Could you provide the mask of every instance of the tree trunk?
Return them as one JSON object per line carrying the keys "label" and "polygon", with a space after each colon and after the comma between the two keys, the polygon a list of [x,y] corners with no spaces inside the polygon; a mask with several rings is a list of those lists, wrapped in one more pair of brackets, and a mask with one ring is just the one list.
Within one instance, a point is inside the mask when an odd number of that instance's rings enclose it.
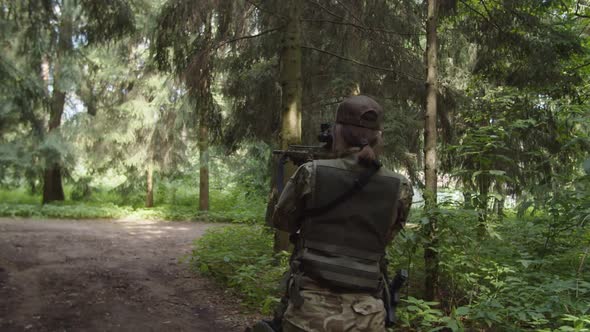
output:
{"label": "tree trunk", "polygon": [[200,175],[199,194],[199,211],[209,211],[209,170],[208,163],[209,159],[208,152],[208,127],[206,121],[206,116],[203,110],[201,110],[201,118],[199,122],[199,138],[198,142],[199,148]]}
{"label": "tree trunk", "polygon": [[[73,48],[72,39],[72,19],[70,15],[63,15],[59,30],[59,40],[57,46],[57,51],[54,64],[53,80],[53,93],[50,105],[50,115],[48,133],[56,129],[61,125],[61,119],[64,109],[66,95],[66,91],[62,91],[59,83],[61,78],[62,64],[63,59],[70,53]],[[46,161],[46,167],[44,171],[43,196],[43,204],[55,201],[63,201],[65,198],[62,182],[62,172],[60,162],[53,160]],[[43,57],[44,64],[47,65],[47,58]]]}
{"label": "tree trunk", "polygon": [[473,196],[471,192],[466,190],[463,193],[464,201],[463,208],[466,209],[472,209],[473,207]]}
{"label": "tree trunk", "polygon": [[494,199],[494,203],[493,210],[499,220],[503,220],[504,215],[504,211],[505,201],[506,200],[504,184],[500,182],[500,183],[496,182],[495,186],[496,190],[496,193],[502,198],[497,198],[497,195]]}
{"label": "tree trunk", "polygon": [[425,162],[424,166],[425,178],[425,194],[424,192],[426,214],[429,216],[429,223],[425,225],[424,230],[426,241],[424,245],[425,273],[425,298],[430,301],[437,299],[438,287],[438,256],[436,251],[437,241],[437,235],[436,220],[432,213],[432,209],[436,208],[437,202],[437,156],[436,152],[437,136],[437,59],[437,18],[438,0],[428,0],[428,14],[426,27],[427,31],[427,38],[426,61],[427,68],[426,91],[426,107],[424,137],[424,152]]}
{"label": "tree trunk", "polygon": [[477,204],[478,214],[478,228],[477,232],[480,239],[484,239],[487,234],[488,206],[490,181],[488,176],[485,174],[480,174],[477,180],[479,194],[476,200]]}
{"label": "tree trunk", "polygon": [[61,168],[58,164],[54,164],[48,167],[44,171],[43,199],[43,204],[49,203],[53,201],[64,201],[65,197],[62,184]]}
{"label": "tree trunk", "polygon": [[[284,1],[285,11],[288,15],[288,20],[285,31],[281,53],[281,66],[280,70],[282,93],[282,110],[281,147],[284,150],[288,149],[290,144],[301,144],[301,111],[302,89],[301,66],[301,34],[300,19],[302,2],[298,1]],[[275,251],[287,250],[289,245],[288,236],[287,232],[277,231],[275,235],[275,240],[274,247]],[[295,165],[288,163],[285,166],[284,179],[285,183],[289,179],[296,169]]]}
{"label": "tree trunk", "polygon": [[148,209],[154,206],[153,184],[153,166],[151,162],[150,162],[147,167],[146,174],[146,201],[145,205]]}
{"label": "tree trunk", "polygon": [[273,154],[269,159],[269,163],[267,166],[268,173],[271,174],[270,183],[270,192],[269,192],[267,204],[265,216],[265,224],[269,227],[273,227],[272,220],[272,216],[274,212],[274,208],[278,201],[279,196],[277,180],[279,163],[281,158]]}
{"label": "tree trunk", "polygon": [[[198,135],[199,157],[199,179],[199,211],[209,211],[209,124],[208,119],[214,108],[214,100],[211,92],[212,72],[212,59],[214,55],[209,51],[202,60],[202,66],[199,70],[199,78],[197,83],[198,89],[198,97],[197,102],[199,110],[199,131]],[[213,22],[212,14],[208,14],[205,21],[204,34],[205,45],[212,42]]]}

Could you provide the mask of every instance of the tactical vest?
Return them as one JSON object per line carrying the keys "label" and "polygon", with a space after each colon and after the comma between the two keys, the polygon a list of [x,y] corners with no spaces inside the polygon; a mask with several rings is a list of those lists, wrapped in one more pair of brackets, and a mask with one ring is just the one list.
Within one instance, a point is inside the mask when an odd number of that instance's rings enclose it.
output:
{"label": "tactical vest", "polygon": [[[319,215],[305,218],[302,223],[298,260],[303,274],[329,287],[357,291],[375,292],[381,290],[382,284],[381,264],[385,253],[386,237],[391,227],[399,196],[400,180],[394,173],[382,169],[373,175],[367,185],[344,202]],[[313,162],[314,172],[312,179],[312,192],[306,202],[306,209],[318,208],[327,205],[342,193],[350,189],[362,170],[361,166],[348,167],[343,159],[317,160]]]}

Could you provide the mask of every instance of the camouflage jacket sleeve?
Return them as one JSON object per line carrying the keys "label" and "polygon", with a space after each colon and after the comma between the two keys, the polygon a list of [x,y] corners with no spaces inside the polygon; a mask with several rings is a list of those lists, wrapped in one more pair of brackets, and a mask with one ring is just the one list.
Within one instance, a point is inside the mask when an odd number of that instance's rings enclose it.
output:
{"label": "camouflage jacket sleeve", "polygon": [[289,180],[283,190],[274,209],[272,217],[272,223],[275,228],[291,233],[295,233],[300,227],[302,210],[304,210],[304,196],[311,193],[312,163],[306,163],[298,168],[297,170]]}
{"label": "camouflage jacket sleeve", "polygon": [[392,226],[390,230],[387,238],[388,242],[392,240],[404,227],[408,217],[412,203],[413,193],[412,185],[407,179],[403,178],[401,183],[400,190],[399,198],[397,204],[397,210],[394,214],[394,218]]}

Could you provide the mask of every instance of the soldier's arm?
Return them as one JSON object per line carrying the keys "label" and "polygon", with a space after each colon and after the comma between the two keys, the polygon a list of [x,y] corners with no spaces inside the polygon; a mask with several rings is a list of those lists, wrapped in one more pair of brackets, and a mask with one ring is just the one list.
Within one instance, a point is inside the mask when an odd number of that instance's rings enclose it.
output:
{"label": "soldier's arm", "polygon": [[394,218],[393,223],[388,235],[387,240],[390,241],[403,229],[407,220],[410,210],[412,202],[413,195],[413,191],[411,183],[407,180],[403,178],[400,188],[400,193],[399,198],[397,204],[397,210],[394,214]]}
{"label": "soldier's arm", "polygon": [[301,214],[304,209],[304,196],[311,193],[311,163],[306,163],[298,168],[298,169],[288,181],[279,198],[272,217],[272,223],[275,228],[291,233],[295,233],[301,226]]}

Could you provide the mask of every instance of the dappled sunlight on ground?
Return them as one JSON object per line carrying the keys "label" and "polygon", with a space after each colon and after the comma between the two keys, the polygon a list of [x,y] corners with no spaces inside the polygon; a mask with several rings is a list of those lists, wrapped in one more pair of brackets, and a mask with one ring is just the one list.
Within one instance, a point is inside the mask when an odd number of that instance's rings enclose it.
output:
{"label": "dappled sunlight on ground", "polygon": [[[96,331],[113,330],[238,331],[243,324],[233,311],[230,315],[225,308],[218,313],[215,306],[224,300],[223,292],[191,273],[184,258],[191,252],[193,241],[204,233],[207,228],[220,225],[191,222],[163,222],[144,220],[40,220],[0,218],[0,331],[11,330],[55,331],[60,330],[77,330]],[[227,309],[234,305],[228,303]]]}

